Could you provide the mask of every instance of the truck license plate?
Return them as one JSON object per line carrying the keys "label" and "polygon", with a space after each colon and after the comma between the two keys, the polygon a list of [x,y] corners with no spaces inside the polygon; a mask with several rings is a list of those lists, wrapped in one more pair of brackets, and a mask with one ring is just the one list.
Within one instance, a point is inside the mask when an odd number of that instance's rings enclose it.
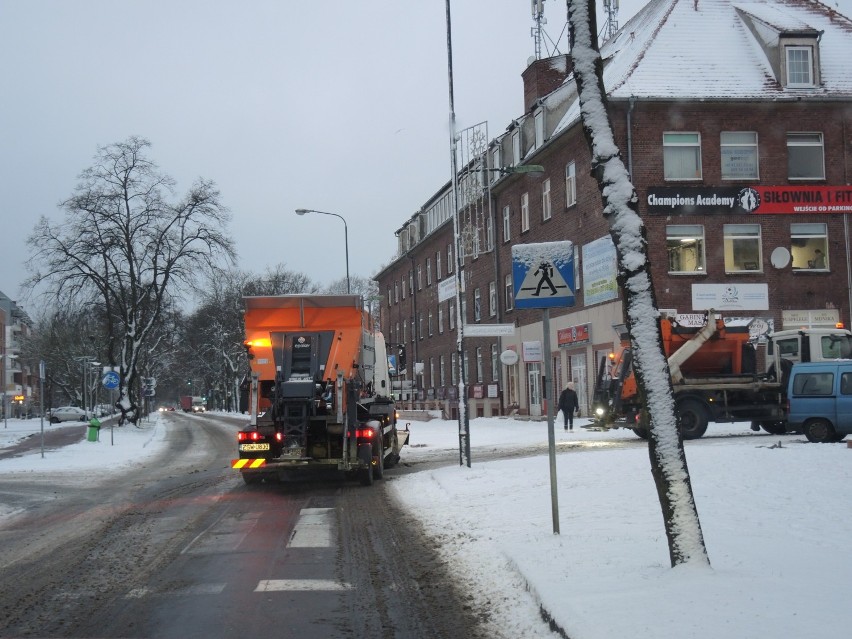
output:
{"label": "truck license plate", "polygon": [[248,443],[239,445],[239,450],[244,452],[263,451],[269,451],[270,447],[269,443]]}
{"label": "truck license plate", "polygon": [[283,450],[281,454],[282,457],[299,458],[303,457],[304,452],[304,448],[289,448]]}

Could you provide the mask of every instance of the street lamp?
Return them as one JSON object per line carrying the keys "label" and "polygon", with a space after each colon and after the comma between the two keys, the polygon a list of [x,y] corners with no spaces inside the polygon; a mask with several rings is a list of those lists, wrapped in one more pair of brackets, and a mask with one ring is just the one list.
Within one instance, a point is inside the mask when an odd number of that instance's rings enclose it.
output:
{"label": "street lamp", "polygon": [[316,210],[310,209],[296,209],[295,214],[302,216],[309,213],[314,213],[332,216],[336,217],[342,220],[344,224],[345,240],[346,273],[347,289],[347,294],[351,294],[351,290],[349,270],[348,232],[348,227],[345,218],[339,214]]}

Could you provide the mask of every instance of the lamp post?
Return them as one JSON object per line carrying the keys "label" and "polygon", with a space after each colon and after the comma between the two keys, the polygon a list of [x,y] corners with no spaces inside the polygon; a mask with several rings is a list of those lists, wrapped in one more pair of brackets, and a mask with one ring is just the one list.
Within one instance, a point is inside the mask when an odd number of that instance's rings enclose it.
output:
{"label": "lamp post", "polygon": [[338,214],[334,213],[310,209],[296,209],[295,214],[302,216],[309,213],[314,213],[332,216],[336,217],[342,220],[344,224],[345,240],[346,273],[347,289],[347,294],[351,294],[351,290],[349,270],[348,230],[348,226],[344,217]]}

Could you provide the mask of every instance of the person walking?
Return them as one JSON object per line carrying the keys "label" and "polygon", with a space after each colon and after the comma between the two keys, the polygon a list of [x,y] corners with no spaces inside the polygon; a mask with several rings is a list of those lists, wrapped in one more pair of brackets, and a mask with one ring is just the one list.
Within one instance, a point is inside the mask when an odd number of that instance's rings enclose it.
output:
{"label": "person walking", "polygon": [[579,411],[579,406],[578,397],[573,382],[569,382],[566,387],[561,393],[558,402],[558,408],[562,411],[564,422],[564,427],[566,431],[573,430],[573,421],[574,413]]}

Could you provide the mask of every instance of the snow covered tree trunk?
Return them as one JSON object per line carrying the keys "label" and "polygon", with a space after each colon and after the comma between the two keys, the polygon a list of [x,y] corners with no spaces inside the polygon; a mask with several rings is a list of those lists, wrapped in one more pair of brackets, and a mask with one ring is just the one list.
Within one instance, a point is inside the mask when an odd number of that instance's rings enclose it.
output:
{"label": "snow covered tree trunk", "polygon": [[673,389],[662,342],[656,302],[649,268],[644,225],[639,215],[636,193],[615,141],[607,110],[606,95],[603,82],[603,66],[598,48],[594,0],[567,0],[574,72],[580,100],[583,126],[592,156],[592,172],[597,178],[604,202],[604,210],[617,251],[619,282],[624,292],[626,320],[634,356],[634,369],[638,387],[647,409],[649,424],[649,451],[652,471],[661,505],[672,566],[688,563],[710,565],[694,500],[682,441],[677,429]]}

